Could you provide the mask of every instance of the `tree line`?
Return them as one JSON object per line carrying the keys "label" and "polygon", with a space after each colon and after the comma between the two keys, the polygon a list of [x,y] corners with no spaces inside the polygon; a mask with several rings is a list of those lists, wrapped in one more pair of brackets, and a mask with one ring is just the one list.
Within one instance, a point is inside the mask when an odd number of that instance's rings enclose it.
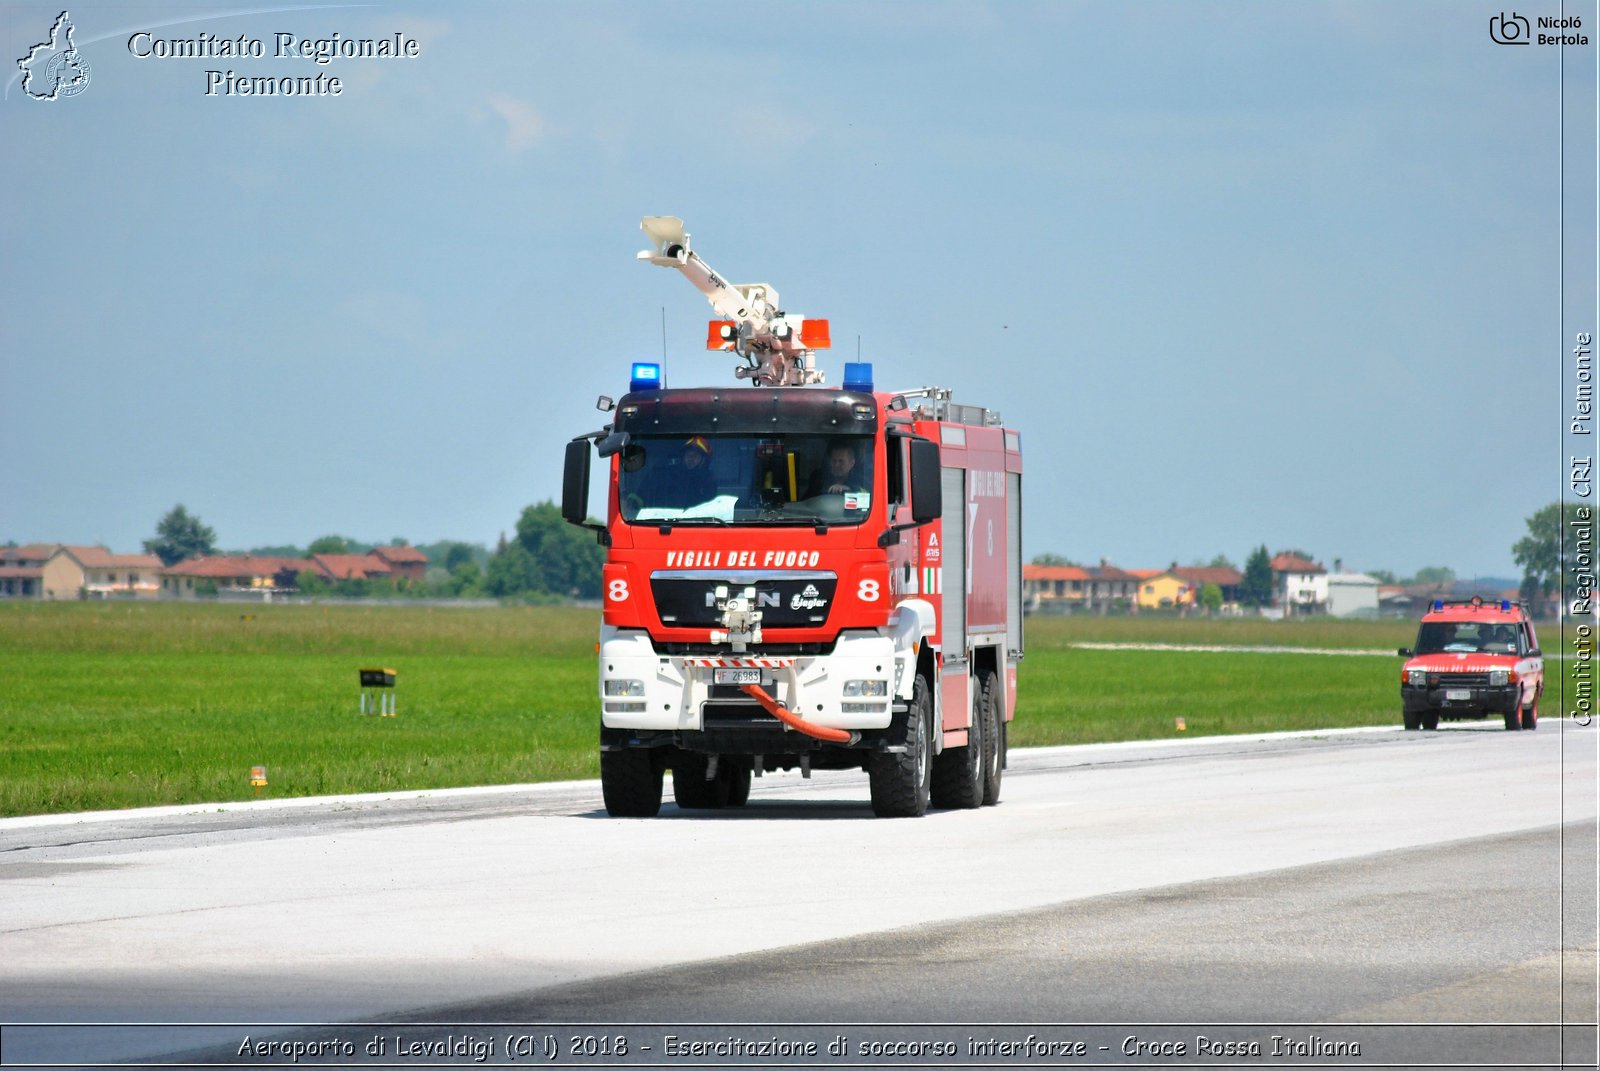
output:
{"label": "tree line", "polygon": [[[430,560],[423,581],[392,578],[331,580],[310,569],[279,578],[281,587],[293,587],[307,595],[492,598],[534,601],[598,598],[604,553],[591,534],[565,523],[556,504],[547,501],[525,507],[517,521],[513,539],[502,535],[492,551],[480,544],[448,540],[414,546]],[[364,555],[380,545],[335,534],[319,537],[304,547],[293,545],[258,546],[242,551],[218,551],[215,531],[179,503],[158,521],[154,538],[143,541],[145,552],[158,556],[167,567],[197,557],[223,554],[305,559],[318,554]],[[413,545],[403,538],[394,538],[386,546]]]}

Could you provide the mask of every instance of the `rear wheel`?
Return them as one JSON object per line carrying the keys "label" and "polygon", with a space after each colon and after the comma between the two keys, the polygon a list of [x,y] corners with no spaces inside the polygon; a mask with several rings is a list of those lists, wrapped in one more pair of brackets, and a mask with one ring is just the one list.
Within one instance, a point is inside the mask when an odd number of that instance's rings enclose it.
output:
{"label": "rear wheel", "polygon": [[1440,718],[1437,713],[1429,713],[1421,715],[1422,724],[1422,728],[1427,731],[1435,731],[1438,729]]}
{"label": "rear wheel", "polygon": [[980,807],[983,801],[984,770],[988,747],[981,686],[976,678],[970,682],[972,690],[972,704],[967,745],[955,748],[947,748],[934,759],[931,787],[931,802],[934,807],[968,809]]}
{"label": "rear wheel", "polygon": [[608,814],[614,817],[655,817],[659,812],[662,796],[662,771],[654,764],[652,752],[645,749],[628,749],[619,751],[602,751],[600,759],[603,800]]}
{"label": "rear wheel", "polygon": [[915,678],[912,701],[906,715],[905,750],[901,752],[875,752],[867,763],[873,812],[880,817],[919,817],[925,814],[929,803],[932,766],[931,728],[932,702],[927,679],[920,674]]}
{"label": "rear wheel", "polygon": [[982,692],[985,730],[984,735],[983,804],[990,807],[998,802],[1006,758],[1006,724],[1003,714],[997,679],[993,673],[984,673],[982,680]]}
{"label": "rear wheel", "polygon": [[1407,711],[1403,713],[1403,723],[1405,731],[1416,731],[1420,729],[1421,725],[1421,715]]}

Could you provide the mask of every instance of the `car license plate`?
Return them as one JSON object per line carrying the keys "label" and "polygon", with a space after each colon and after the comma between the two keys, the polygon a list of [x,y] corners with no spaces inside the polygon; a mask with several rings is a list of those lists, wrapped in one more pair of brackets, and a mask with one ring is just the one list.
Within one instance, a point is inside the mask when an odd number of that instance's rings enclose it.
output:
{"label": "car license plate", "polygon": [[1447,689],[1445,693],[1445,699],[1448,701],[1471,701],[1473,697],[1473,692],[1469,689]]}
{"label": "car license plate", "polygon": [[720,685],[758,685],[762,683],[761,672],[758,668],[716,668],[714,672],[714,683]]}

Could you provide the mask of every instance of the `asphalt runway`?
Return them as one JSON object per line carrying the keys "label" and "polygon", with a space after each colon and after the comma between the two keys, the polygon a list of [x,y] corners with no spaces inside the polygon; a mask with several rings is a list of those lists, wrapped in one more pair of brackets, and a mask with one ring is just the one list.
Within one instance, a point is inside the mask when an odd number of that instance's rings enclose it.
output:
{"label": "asphalt runway", "polygon": [[[0,820],[0,1005],[6,1007],[0,1064],[237,1058],[242,1038],[384,1039],[393,1066],[476,1062],[466,1043],[507,1047],[520,1038],[589,1044],[622,1036],[632,1053],[559,1054],[555,1063],[729,1064],[746,1033],[817,1045],[829,1065],[1276,1066],[1275,1060],[1356,1066],[1594,1066],[1596,733],[1547,720],[1535,734],[1470,724],[1431,734],[1383,730],[1015,751],[1000,807],[899,822],[871,819],[862,776],[763,777],[746,809],[616,822],[602,816],[596,783],[110,816]],[[490,1029],[485,1024],[635,1024],[620,1032]],[[1028,1034],[1079,1055],[1021,1052]],[[824,1051],[842,1035],[849,1059]],[[390,1024],[290,1029],[282,1024]]]}

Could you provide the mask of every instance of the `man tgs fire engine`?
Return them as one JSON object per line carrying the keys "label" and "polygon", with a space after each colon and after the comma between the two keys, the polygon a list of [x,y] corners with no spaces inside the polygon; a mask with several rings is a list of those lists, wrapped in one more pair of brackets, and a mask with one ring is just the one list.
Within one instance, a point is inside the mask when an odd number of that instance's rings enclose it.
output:
{"label": "man tgs fire engine", "polygon": [[[641,223],[653,246],[638,257],[683,273],[714,306],[707,348],[737,353],[742,387],[667,388],[659,364],[635,363],[628,394],[599,402],[612,423],[567,444],[562,510],[567,521],[593,529],[606,549],[599,655],[602,790],[610,815],[644,817],[658,814],[666,769],[680,808],[718,808],[745,804],[753,777],[773,770],[865,768],[875,814],[920,817],[928,807],[975,807],[998,802],[1022,649],[1020,436],[983,408],[955,403],[947,389],[876,392],[870,363],[847,363],[842,388],[824,387],[813,353],[828,344],[828,322],[784,312],[772,286],[728,284],[693,251],[680,219],[649,216]],[[587,519],[592,451],[609,463],[604,524]]]}

